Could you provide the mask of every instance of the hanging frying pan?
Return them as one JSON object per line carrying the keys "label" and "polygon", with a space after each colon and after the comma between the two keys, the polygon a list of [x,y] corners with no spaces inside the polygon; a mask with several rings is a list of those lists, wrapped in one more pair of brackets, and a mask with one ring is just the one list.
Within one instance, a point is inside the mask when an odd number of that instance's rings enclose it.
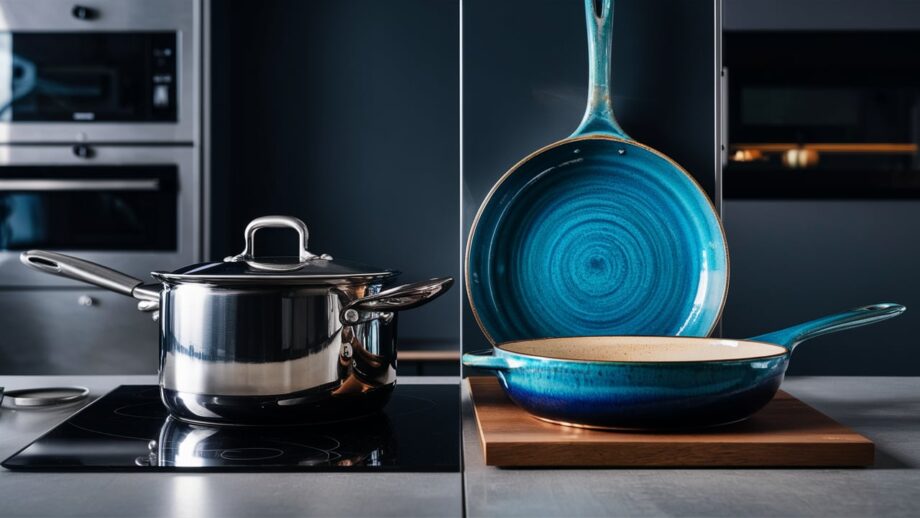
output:
{"label": "hanging frying pan", "polygon": [[729,265],[725,234],[711,201],[693,178],[669,157],[628,137],[614,120],[608,84],[613,13],[612,0],[585,0],[589,50],[589,102],[582,122],[573,135],[538,150],[513,166],[488,193],[474,220],[467,245],[466,286],[476,321],[491,343],[545,337],[628,334],[707,336],[718,321],[727,292]]}

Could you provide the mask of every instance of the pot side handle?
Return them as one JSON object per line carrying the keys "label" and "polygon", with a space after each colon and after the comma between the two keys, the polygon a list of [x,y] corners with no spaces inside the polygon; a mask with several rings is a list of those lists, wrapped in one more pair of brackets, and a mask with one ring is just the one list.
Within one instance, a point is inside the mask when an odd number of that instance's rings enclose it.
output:
{"label": "pot side handle", "polygon": [[485,350],[463,354],[462,359],[463,366],[493,370],[507,370],[511,368],[508,362],[503,358],[493,355],[491,350]]}
{"label": "pot side handle", "polygon": [[430,302],[444,293],[451,287],[454,281],[452,277],[444,277],[390,288],[379,293],[354,300],[344,306],[340,315],[342,322],[346,324],[355,324],[376,318],[376,315],[368,316],[362,313],[388,313],[415,308]]}
{"label": "pot side handle", "polygon": [[144,285],[143,281],[95,263],[64,254],[39,250],[24,251],[20,256],[20,260],[24,265],[43,272],[93,285],[141,300],[154,301],[159,299],[159,292],[150,285]]}
{"label": "pot side handle", "polygon": [[819,336],[886,320],[897,316],[906,311],[906,307],[896,303],[880,303],[861,307],[837,314],[824,317],[784,329],[755,337],[749,340],[780,345],[791,351],[800,343]]}

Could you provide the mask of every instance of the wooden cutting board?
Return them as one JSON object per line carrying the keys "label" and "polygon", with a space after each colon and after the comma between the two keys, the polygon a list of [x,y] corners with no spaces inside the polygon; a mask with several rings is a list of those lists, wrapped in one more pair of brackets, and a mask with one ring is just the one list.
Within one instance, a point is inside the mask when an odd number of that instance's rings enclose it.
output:
{"label": "wooden cutting board", "polygon": [[871,466],[874,462],[874,444],[869,440],[781,390],[770,404],[745,422],[703,431],[673,433],[617,432],[583,429],[552,424],[534,418],[511,402],[494,377],[469,377],[469,384],[486,464],[505,467],[577,467],[581,466],[632,467],[839,467]]}

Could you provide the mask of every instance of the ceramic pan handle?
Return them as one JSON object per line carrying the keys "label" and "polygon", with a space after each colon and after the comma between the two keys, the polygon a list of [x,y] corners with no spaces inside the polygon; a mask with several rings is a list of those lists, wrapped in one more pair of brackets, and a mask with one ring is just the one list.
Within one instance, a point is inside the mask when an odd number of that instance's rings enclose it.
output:
{"label": "ceramic pan handle", "polygon": [[853,309],[839,314],[828,316],[781,330],[751,338],[750,340],[780,345],[791,351],[801,342],[823,335],[886,320],[897,316],[906,311],[906,307],[892,303],[881,303]]}
{"label": "ceramic pan handle", "polygon": [[462,362],[464,366],[493,370],[507,370],[511,368],[508,362],[503,358],[494,356],[491,349],[471,353],[467,353],[462,356]]}
{"label": "ceramic pan handle", "polygon": [[584,0],[587,26],[589,58],[589,89],[588,102],[583,120],[571,137],[593,134],[604,134],[626,139],[630,139],[615,121],[611,100],[612,96],[610,85],[612,36],[613,28],[614,0]]}

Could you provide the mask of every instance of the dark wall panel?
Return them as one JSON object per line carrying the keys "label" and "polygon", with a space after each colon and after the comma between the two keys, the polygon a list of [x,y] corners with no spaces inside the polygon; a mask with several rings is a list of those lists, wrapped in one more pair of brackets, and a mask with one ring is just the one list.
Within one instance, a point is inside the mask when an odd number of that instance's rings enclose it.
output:
{"label": "dark wall panel", "polygon": [[919,373],[916,331],[920,322],[920,275],[917,271],[917,259],[920,255],[920,242],[917,238],[916,223],[920,217],[920,201],[741,201],[725,200],[723,214],[732,254],[732,281],[723,323],[725,336],[748,337],[852,307],[881,302],[899,302],[909,307],[908,312],[895,320],[819,338],[803,344],[796,350],[789,372],[795,374],[880,375],[915,375]]}
{"label": "dark wall panel", "polygon": [[[311,231],[311,251],[402,270],[406,281],[459,273],[459,191],[459,0],[370,0],[274,1],[224,0],[212,2],[212,102],[212,203],[211,254],[215,259],[241,250],[243,228],[250,219],[264,214],[290,214],[304,219]],[[401,337],[405,346],[454,348],[459,342],[459,289],[428,306],[406,313],[401,319]],[[259,253],[292,254],[294,240],[284,233],[263,231],[256,239]]]}

